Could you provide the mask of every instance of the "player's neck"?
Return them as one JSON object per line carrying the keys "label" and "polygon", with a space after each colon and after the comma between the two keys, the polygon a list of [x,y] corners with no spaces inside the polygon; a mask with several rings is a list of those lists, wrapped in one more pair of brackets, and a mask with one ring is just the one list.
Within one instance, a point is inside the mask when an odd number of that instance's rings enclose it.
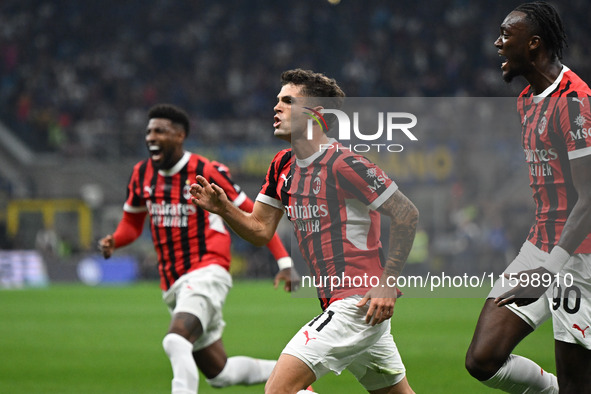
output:
{"label": "player's neck", "polygon": [[532,71],[526,78],[532,88],[535,95],[538,95],[545,91],[559,76],[562,70],[563,66],[559,60],[554,60],[556,61],[543,62],[539,64],[535,64]]}
{"label": "player's neck", "polygon": [[309,140],[306,138],[300,138],[292,139],[291,143],[292,147],[292,150],[297,158],[301,160],[305,159],[320,151],[320,147],[323,145],[329,144],[329,138],[322,132],[314,133],[313,138]]}

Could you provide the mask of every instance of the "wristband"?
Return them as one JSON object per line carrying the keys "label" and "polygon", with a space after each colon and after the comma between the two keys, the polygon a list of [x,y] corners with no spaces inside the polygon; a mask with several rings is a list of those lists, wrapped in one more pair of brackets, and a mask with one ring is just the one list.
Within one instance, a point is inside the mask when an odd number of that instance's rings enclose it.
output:
{"label": "wristband", "polygon": [[544,268],[553,273],[556,274],[561,271],[564,266],[571,257],[569,253],[560,246],[555,246],[550,253],[544,264]]}
{"label": "wristband", "polygon": [[291,268],[292,266],[292,261],[291,257],[287,256],[288,257],[283,257],[277,260],[277,263],[279,270],[280,271],[287,268]]}

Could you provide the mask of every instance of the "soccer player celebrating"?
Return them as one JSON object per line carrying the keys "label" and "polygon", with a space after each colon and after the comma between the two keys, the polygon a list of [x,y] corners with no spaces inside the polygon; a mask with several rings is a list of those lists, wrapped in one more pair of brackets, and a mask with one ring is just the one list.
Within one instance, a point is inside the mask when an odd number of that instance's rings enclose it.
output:
{"label": "soccer player celebrating", "polygon": [[[221,337],[225,325],[222,315],[222,307],[233,282],[229,273],[230,259],[230,235],[221,218],[191,204],[190,185],[198,174],[223,189],[237,209],[252,210],[253,203],[231,179],[227,168],[221,164],[184,150],[183,143],[190,130],[189,118],[183,110],[172,105],[160,104],[150,109],[145,138],[150,158],[135,165],[129,182],[123,216],[115,232],[98,241],[105,258],[109,258],[115,249],[129,244],[140,236],[145,218],[149,214],[153,242],[158,256],[158,267],[163,298],[172,315],[170,326],[163,340],[163,347],[171,362],[173,374],[172,394],[188,394],[197,392],[199,375],[196,366],[201,370],[213,387],[222,387],[238,384],[254,384],[266,381],[276,362],[241,356],[227,358]],[[285,279],[285,290],[291,290],[291,260],[277,234],[270,234],[268,246],[281,268],[275,279],[275,286]]]}
{"label": "soccer player celebrating", "polygon": [[[563,47],[566,43],[562,22],[555,9],[544,1],[520,5],[506,17],[501,26],[500,35],[494,44],[506,61],[502,65],[503,79],[509,83],[515,76],[523,76],[529,84],[519,96],[517,108],[522,124],[522,143],[529,168],[530,183],[536,207],[535,222],[517,257],[505,270],[506,276],[498,280],[483,308],[466,359],[466,367],[472,375],[488,386],[512,393],[558,393],[556,378],[543,370],[531,360],[510,354],[516,345],[551,315],[553,319],[557,374],[560,393],[591,393],[591,335],[584,329],[591,324],[591,134],[584,132],[591,124],[590,89],[575,73],[561,63]],[[554,284],[552,290],[547,290],[553,278]]]}
{"label": "soccer player celebrating", "polygon": [[[384,172],[368,160],[351,152],[323,132],[320,122],[312,124],[312,136],[307,135],[307,119],[301,112],[319,111],[323,108],[318,98],[328,98],[336,105],[343,100],[344,94],[334,79],[307,70],[296,69],[282,73],[282,85],[275,108],[275,136],[291,143],[292,149],[281,150],[272,161],[261,191],[250,214],[234,208],[222,188],[199,176],[191,191],[195,204],[221,216],[240,236],[257,245],[265,244],[272,236],[284,212],[293,225],[300,250],[312,274],[320,284],[325,277],[372,277],[379,281],[373,285],[353,286],[350,281],[331,288],[328,284],[317,288],[323,312],[300,329],[284,349],[265,387],[266,393],[297,393],[331,370],[338,375],[347,368],[370,393],[413,393],[405,375],[405,368],[390,332],[390,323],[397,297],[395,280],[401,272],[413,242],[419,212]],[[380,228],[379,224],[380,214],[391,219],[389,251],[385,259],[381,258]]]}

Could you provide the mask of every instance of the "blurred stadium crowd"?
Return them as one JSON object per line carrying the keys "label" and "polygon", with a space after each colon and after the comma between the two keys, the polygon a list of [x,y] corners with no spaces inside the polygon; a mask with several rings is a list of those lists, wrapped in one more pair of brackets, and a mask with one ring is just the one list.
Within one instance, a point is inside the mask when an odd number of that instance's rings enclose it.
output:
{"label": "blurred stadium crowd", "polygon": [[[349,96],[503,96],[511,93],[499,78],[500,61],[492,44],[498,35],[498,26],[511,5],[496,1],[438,0],[416,2],[362,1],[345,0],[334,6],[327,2],[310,0],[285,3],[272,0],[244,1],[167,0],[141,1],[3,0],[0,5],[0,115],[26,142],[39,151],[59,151],[73,155],[104,154],[104,140],[119,143],[123,154],[138,152],[137,138],[129,130],[142,130],[146,108],[157,102],[173,102],[182,106],[198,119],[268,117],[276,94],[279,72],[298,65],[324,72],[338,79]],[[582,76],[591,75],[590,49],[587,43],[591,28],[587,20],[588,3],[584,0],[568,1],[568,9],[563,10],[570,40],[566,63]],[[220,141],[217,135],[200,135],[201,140]],[[248,129],[234,137],[250,138]]]}
{"label": "blurred stadium crowd", "polygon": [[[146,110],[156,102],[170,102],[186,108],[196,126],[190,137],[193,146],[223,146],[227,141],[255,145],[272,144],[271,119],[281,71],[295,67],[310,68],[336,78],[350,97],[515,97],[524,86],[521,82],[508,85],[501,80],[500,61],[493,43],[498,35],[498,27],[508,11],[522,2],[485,0],[366,1],[344,0],[335,5],[319,0],[284,2],[273,0],[242,1],[170,0],[83,1],[1,0],[0,5],[0,120],[34,152],[57,155],[64,160],[82,157],[113,160],[145,157],[142,141]],[[424,230],[444,261],[436,264],[441,269],[458,261],[497,259],[523,240],[532,217],[521,220],[524,199],[496,199],[474,179],[483,174],[459,157],[456,167],[460,173],[445,182],[451,203],[444,206],[443,219],[436,223],[422,215]],[[591,33],[587,0],[575,0],[564,3],[554,2],[565,21],[569,44],[563,62],[585,79],[591,82],[591,47],[587,44]],[[507,152],[519,154],[516,125],[498,130],[494,144],[486,137],[467,143],[484,150],[494,148],[490,153],[521,164],[518,156],[509,158]],[[450,129],[440,139],[458,137],[466,130]],[[420,201],[420,196],[411,189],[408,194]],[[260,132],[261,125],[269,129],[268,133]]]}

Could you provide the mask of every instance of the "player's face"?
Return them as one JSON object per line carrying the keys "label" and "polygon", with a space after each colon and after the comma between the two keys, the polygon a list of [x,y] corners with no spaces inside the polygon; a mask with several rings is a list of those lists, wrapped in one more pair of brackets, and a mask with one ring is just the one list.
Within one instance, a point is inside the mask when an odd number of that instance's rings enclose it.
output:
{"label": "player's face", "polygon": [[524,75],[531,66],[530,53],[529,46],[532,38],[537,36],[532,36],[526,20],[526,14],[522,12],[512,11],[505,19],[500,27],[500,35],[497,39],[494,44],[499,50],[499,56],[505,57],[506,61],[501,66],[503,78],[506,82],[511,82],[513,78],[519,75]]}
{"label": "player's face", "polygon": [[[305,128],[305,124],[300,124],[301,122],[294,122],[293,114],[296,114],[297,108],[302,106],[296,105],[297,98],[304,97],[301,92],[301,87],[292,84],[288,84],[283,86],[277,97],[278,101],[274,109],[275,113],[273,126],[275,127],[274,135],[279,138],[287,141],[291,141],[291,135],[297,133],[299,129]],[[296,116],[297,119],[302,120],[303,116]]]}
{"label": "player's face", "polygon": [[180,160],[183,154],[183,142],[185,137],[185,133],[181,126],[172,122],[168,119],[160,118],[154,118],[149,120],[145,137],[146,143],[150,156],[155,168],[160,169],[169,169]]}

